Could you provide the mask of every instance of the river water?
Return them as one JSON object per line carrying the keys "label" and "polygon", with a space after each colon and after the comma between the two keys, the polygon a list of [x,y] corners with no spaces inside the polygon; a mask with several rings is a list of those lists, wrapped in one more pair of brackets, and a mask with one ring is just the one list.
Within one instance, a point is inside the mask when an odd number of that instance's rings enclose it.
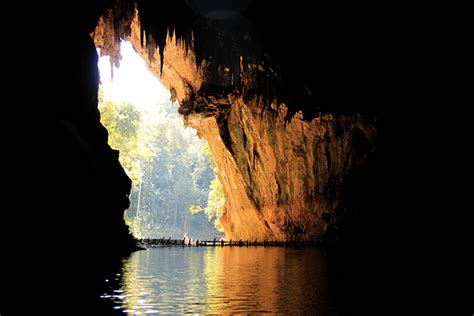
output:
{"label": "river water", "polygon": [[333,291],[330,286],[326,251],[322,248],[247,247],[161,247],[134,252],[129,258],[123,260],[122,272],[104,279],[104,292],[101,298],[112,303],[112,308],[129,315],[150,314],[181,314],[185,313],[200,314],[268,313],[325,315],[334,313]]}

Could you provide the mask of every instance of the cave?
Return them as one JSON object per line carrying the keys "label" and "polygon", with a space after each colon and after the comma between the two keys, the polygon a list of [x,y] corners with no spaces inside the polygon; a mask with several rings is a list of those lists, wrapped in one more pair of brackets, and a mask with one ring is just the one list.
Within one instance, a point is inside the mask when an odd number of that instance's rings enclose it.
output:
{"label": "cave", "polygon": [[168,24],[164,26],[156,25],[156,15],[148,17],[147,12],[159,12],[161,3],[145,2],[135,4],[118,4],[101,17],[92,37],[102,52],[119,62],[121,39],[130,40],[134,48],[147,62],[151,71],[173,92],[173,96],[180,104],[179,110],[187,124],[198,130],[199,135],[209,142],[224,188],[226,199],[225,211],[221,219],[227,238],[237,240],[317,241],[334,237],[337,227],[337,211],[341,197],[340,188],[351,168],[361,164],[373,150],[376,137],[376,116],[366,112],[363,118],[359,110],[336,100],[329,106],[324,99],[319,100],[320,80],[294,72],[301,66],[294,64],[282,70],[278,62],[262,52],[259,36],[266,38],[267,34],[259,35],[251,21],[240,13],[246,7],[213,8],[209,5],[190,4],[187,9],[176,8],[180,16],[195,16],[192,25],[181,30],[179,26]]}
{"label": "cave", "polygon": [[[10,263],[12,271],[21,271],[36,257],[35,266],[43,273],[30,277],[33,283],[50,282],[68,291],[58,296],[66,302],[79,291],[60,275],[71,269],[77,270],[81,279],[77,287],[94,289],[97,275],[137,247],[123,220],[123,212],[129,205],[131,182],[118,161],[119,152],[108,147],[106,130],[100,123],[97,106],[98,73],[96,48],[110,56],[117,66],[120,62],[120,41],[129,40],[156,77],[170,90],[184,121],[209,142],[226,198],[225,210],[221,219],[227,239],[247,240],[309,242],[324,244],[364,243],[373,232],[371,226],[377,207],[380,130],[380,104],[377,79],[378,63],[382,62],[376,42],[382,31],[373,27],[374,19],[364,5],[311,4],[300,0],[297,5],[280,2],[269,5],[262,1],[211,1],[106,0],[76,2],[68,8],[53,8],[51,4],[37,3],[36,13],[16,8],[17,12],[24,13],[18,23],[26,28],[21,32],[14,32],[11,41],[16,49],[15,58],[31,72],[29,92],[22,100],[34,113],[27,119],[28,141],[17,141],[27,179],[29,196],[25,201],[16,191],[13,195],[22,212],[12,212],[7,223],[22,223],[21,242],[42,244],[27,254],[11,249],[19,261]],[[45,297],[40,294],[35,302],[42,304]],[[33,44],[27,40],[30,36],[39,40]],[[63,242],[70,244],[65,248],[58,245]],[[47,257],[55,260],[38,260]]]}

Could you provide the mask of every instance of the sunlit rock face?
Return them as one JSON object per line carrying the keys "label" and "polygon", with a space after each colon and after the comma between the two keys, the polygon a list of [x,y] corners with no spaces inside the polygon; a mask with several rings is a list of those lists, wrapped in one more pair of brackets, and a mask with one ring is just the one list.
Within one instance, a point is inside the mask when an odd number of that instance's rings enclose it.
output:
{"label": "sunlit rock face", "polygon": [[[302,241],[321,241],[336,235],[346,205],[342,205],[346,176],[373,152],[377,133],[375,116],[362,115],[357,111],[336,111],[319,106],[314,95],[321,88],[310,81],[304,80],[287,83],[295,71],[285,71],[285,66],[305,64],[289,55],[287,65],[272,63],[260,46],[251,23],[237,12],[231,14],[224,10],[194,16],[189,22],[187,31],[179,21],[169,21],[170,25],[177,25],[171,35],[161,22],[152,23],[143,3],[139,1],[137,6],[125,5],[121,2],[103,15],[93,35],[96,44],[104,54],[113,56],[113,61],[119,63],[119,38],[130,40],[135,49],[146,61],[150,69],[172,92],[172,97],[179,101],[180,111],[186,123],[193,127],[209,142],[224,190],[226,199],[225,211],[221,219],[227,238],[232,239]],[[315,60],[307,59],[308,71],[318,69]],[[302,68],[302,78],[312,78]],[[181,14],[189,18],[189,9]],[[226,43],[225,50],[220,43]],[[307,51],[301,56],[309,56]]]}
{"label": "sunlit rock face", "polygon": [[335,213],[343,194],[341,189],[345,176],[351,168],[361,163],[372,149],[372,145],[376,134],[375,128],[358,116],[339,116],[325,115],[305,122],[300,112],[287,121],[287,107],[283,104],[276,108],[260,106],[255,99],[247,103],[243,102],[242,98],[235,98],[225,119],[218,119],[190,113],[186,118],[210,144],[214,159],[218,165],[220,179],[224,188],[226,199],[225,211],[221,219],[227,238],[236,239],[318,241],[337,230],[338,219]]}

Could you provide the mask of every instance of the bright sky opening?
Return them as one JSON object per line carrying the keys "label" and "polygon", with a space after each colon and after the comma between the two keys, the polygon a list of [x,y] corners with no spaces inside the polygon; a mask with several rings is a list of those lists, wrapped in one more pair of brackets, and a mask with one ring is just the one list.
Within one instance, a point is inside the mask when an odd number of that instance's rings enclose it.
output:
{"label": "bright sky opening", "polygon": [[123,41],[121,45],[121,50],[122,58],[119,68],[114,67],[113,78],[111,78],[110,60],[108,56],[101,57],[98,64],[100,72],[101,87],[105,94],[111,101],[118,102],[124,101],[133,103],[138,109],[150,113],[156,113],[159,104],[164,101],[170,99],[170,93],[148,69],[143,59],[134,50],[130,42]]}

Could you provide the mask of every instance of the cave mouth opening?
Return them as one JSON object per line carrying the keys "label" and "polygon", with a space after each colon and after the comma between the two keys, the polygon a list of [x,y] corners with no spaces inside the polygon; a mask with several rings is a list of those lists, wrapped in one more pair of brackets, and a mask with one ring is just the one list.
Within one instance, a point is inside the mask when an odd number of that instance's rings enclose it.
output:
{"label": "cave mouth opening", "polygon": [[124,219],[135,238],[159,238],[212,240],[224,237],[219,221],[225,201],[222,187],[206,141],[198,137],[195,130],[184,125],[183,120],[178,113],[178,103],[171,101],[170,91],[149,71],[144,61],[135,51],[130,42],[122,41],[120,67],[113,66],[110,56],[101,56],[98,63],[100,75],[99,108],[102,123],[109,132],[108,143],[114,149],[119,150],[119,160],[133,184],[130,196],[130,206],[124,214]]}

